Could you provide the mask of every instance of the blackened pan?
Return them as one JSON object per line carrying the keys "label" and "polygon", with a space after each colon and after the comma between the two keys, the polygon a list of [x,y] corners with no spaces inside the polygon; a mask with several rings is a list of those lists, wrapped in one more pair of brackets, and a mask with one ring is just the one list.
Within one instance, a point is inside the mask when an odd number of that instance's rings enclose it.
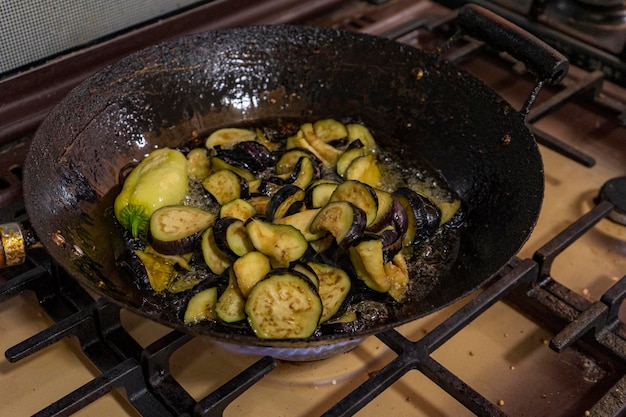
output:
{"label": "blackened pan", "polygon": [[[435,55],[379,37],[328,29],[288,26],[266,26],[219,30],[178,39],[138,52],[103,70],[82,83],[52,111],[38,130],[25,164],[24,182],[26,209],[38,237],[58,263],[83,285],[125,307],[174,328],[244,345],[309,346],[376,333],[427,315],[474,291],[507,264],[525,242],[536,222],[543,198],[543,167],[537,145],[526,127],[524,117],[483,83]],[[174,312],[176,303],[136,286],[132,277],[116,263],[126,247],[110,210],[122,168],[158,147],[177,147],[197,133],[207,133],[217,128],[282,118],[312,121],[327,117],[353,119],[367,125],[377,136],[381,147],[392,150],[403,165],[422,159],[443,178],[464,203],[464,226],[449,263],[415,300],[389,308],[388,318],[354,334],[320,334],[305,340],[270,341],[209,323],[188,327]]]}

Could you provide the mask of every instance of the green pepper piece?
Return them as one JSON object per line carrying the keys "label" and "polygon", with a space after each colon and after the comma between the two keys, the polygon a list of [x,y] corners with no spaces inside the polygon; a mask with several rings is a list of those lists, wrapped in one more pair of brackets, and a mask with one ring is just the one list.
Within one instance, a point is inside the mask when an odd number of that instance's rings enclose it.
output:
{"label": "green pepper piece", "polygon": [[118,220],[123,227],[130,230],[134,238],[147,233],[150,217],[155,210],[166,205],[180,204],[188,192],[187,167],[187,159],[181,152],[168,148],[161,148],[153,151],[135,167],[127,177],[120,193],[116,198],[114,205],[114,212]]}

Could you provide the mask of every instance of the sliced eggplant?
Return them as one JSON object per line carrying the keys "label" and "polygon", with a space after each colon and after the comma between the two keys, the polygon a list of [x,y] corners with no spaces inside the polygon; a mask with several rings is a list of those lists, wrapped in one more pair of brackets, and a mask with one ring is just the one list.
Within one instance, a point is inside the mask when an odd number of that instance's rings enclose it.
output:
{"label": "sliced eggplant", "polygon": [[203,180],[202,184],[205,190],[211,194],[220,205],[226,204],[228,202],[238,198],[245,198],[247,195],[248,187],[247,180],[232,171],[228,169],[221,169],[221,170],[214,172]]}
{"label": "sliced eggplant", "polygon": [[233,128],[223,128],[211,133],[205,142],[205,147],[208,149],[213,149],[218,146],[228,149],[234,147],[237,143],[247,141],[252,141],[256,140],[257,136],[255,132],[249,129]]}
{"label": "sliced eggplant", "polygon": [[175,262],[163,256],[147,247],[145,250],[136,250],[135,253],[138,257],[144,266],[150,286],[155,292],[162,292],[167,290],[170,285],[177,277],[177,272],[175,268]]}
{"label": "sliced eggplant", "polygon": [[267,208],[268,203],[269,205],[270,197],[265,195],[256,195],[247,198],[246,201],[254,208],[256,215],[261,216],[266,216]]}
{"label": "sliced eggplant", "polygon": [[376,157],[372,154],[369,154],[355,158],[346,169],[344,176],[347,180],[356,180],[374,187],[379,187],[381,180],[381,172]]}
{"label": "sliced eggplant", "polygon": [[327,143],[332,143],[340,141],[344,139],[348,138],[348,130],[344,124],[334,119],[323,119],[313,122],[313,128],[315,133],[318,138]]}
{"label": "sliced eggplant", "polygon": [[249,324],[257,337],[267,339],[305,338],[311,336],[317,328],[323,311],[323,305],[315,287],[305,276],[297,272],[288,270],[280,270],[272,272],[252,288],[245,305],[245,309]]}
{"label": "sliced eggplant", "polygon": [[202,232],[213,223],[216,216],[212,213],[196,207],[179,205],[181,206],[168,206],[160,208],[153,213],[150,219],[150,223],[151,245],[157,252],[168,255],[178,255],[188,253],[192,251]]}
{"label": "sliced eggplant", "polygon": [[304,203],[307,208],[313,209],[322,207],[328,203],[332,194],[340,183],[333,181],[320,180],[310,184],[305,190],[305,198]]}
{"label": "sliced eggplant", "polygon": [[374,189],[377,197],[377,211],[375,219],[372,224],[368,226],[367,230],[373,232],[378,232],[390,226],[395,226],[394,219],[395,209],[393,196],[389,192],[379,189]]}
{"label": "sliced eggplant", "polygon": [[238,288],[245,299],[254,285],[265,277],[271,271],[271,266],[269,258],[261,252],[255,251],[250,251],[236,260],[233,264],[232,270],[237,281]]}
{"label": "sliced eggplant", "polygon": [[351,143],[357,140],[361,141],[363,147],[368,150],[368,153],[377,153],[377,145],[374,138],[372,134],[368,128],[360,124],[348,124],[346,126],[348,133],[349,142]]}
{"label": "sliced eggplant", "polygon": [[301,188],[292,184],[288,184],[276,192],[270,199],[267,205],[265,215],[269,221],[273,221],[297,212],[301,209],[304,203],[305,191]]}
{"label": "sliced eggplant", "polygon": [[354,147],[349,149],[342,153],[337,162],[336,167],[336,171],[339,176],[344,177],[348,168],[354,160],[358,158],[363,156],[368,155],[368,151],[363,147]]}
{"label": "sliced eggplant", "polygon": [[203,233],[201,241],[202,252],[204,260],[207,265],[212,272],[220,276],[232,263],[233,261],[232,255],[227,254],[219,248],[215,240],[214,232],[214,228],[211,226]]}
{"label": "sliced eggplant", "polygon": [[359,181],[353,180],[348,180],[338,185],[329,200],[329,202],[340,201],[346,201],[361,209],[366,214],[366,227],[371,225],[376,219],[378,211],[378,203],[376,193],[372,187]]}
{"label": "sliced eggplant", "polygon": [[230,201],[220,207],[219,216],[220,218],[229,217],[238,219],[244,221],[244,222],[256,214],[256,209],[250,202],[243,199],[238,198]]}
{"label": "sliced eggplant", "polygon": [[400,187],[392,193],[403,206],[407,214],[408,225],[405,237],[405,244],[409,244],[414,241],[423,239],[433,235],[437,230],[440,224],[441,214],[439,208],[426,197],[407,187]]}
{"label": "sliced eggplant", "polygon": [[215,147],[217,157],[222,159],[229,164],[246,170],[258,175],[270,167],[274,165],[274,158],[271,152],[262,144],[256,141],[243,141],[237,143],[230,148]]}
{"label": "sliced eggplant", "polygon": [[319,278],[315,270],[308,263],[298,262],[294,262],[290,267],[291,270],[295,271],[304,275],[311,281],[315,287],[319,292]]}
{"label": "sliced eggplant", "polygon": [[308,150],[303,148],[292,148],[282,153],[276,164],[276,172],[280,175],[293,172],[296,165],[301,158],[310,158],[314,169],[314,178],[320,178],[322,170],[322,163],[315,155],[315,154]]}
{"label": "sliced eggplant", "polygon": [[240,290],[235,276],[231,268],[229,272],[229,281],[228,285],[222,294],[218,298],[215,307],[215,311],[218,318],[227,323],[231,323],[245,320],[246,316],[245,311],[245,299]]}
{"label": "sliced eggplant", "polygon": [[393,257],[392,261],[384,264],[384,268],[387,278],[390,282],[390,286],[388,293],[394,300],[401,303],[405,301],[409,282],[408,268],[403,254],[399,252]]}
{"label": "sliced eggplant", "polygon": [[245,227],[248,235],[254,247],[260,252],[270,257],[278,265],[287,267],[289,263],[299,259],[308,251],[308,243],[302,233],[294,227],[289,225],[274,224],[260,219],[252,218],[247,222]]}
{"label": "sliced eggplant", "polygon": [[253,173],[246,169],[236,166],[230,164],[225,161],[217,156],[213,156],[211,159],[211,167],[213,171],[226,170],[232,171],[247,181],[253,181],[257,178]]}
{"label": "sliced eggplant", "polygon": [[215,222],[214,229],[215,241],[218,247],[225,253],[235,257],[241,256],[255,249],[249,236],[243,221],[239,219],[230,217],[224,217],[219,219]]}
{"label": "sliced eggplant", "polygon": [[337,244],[342,248],[346,248],[356,241],[362,236],[366,226],[366,215],[360,208],[347,201],[335,201],[329,203],[321,209],[312,222],[310,228],[311,233],[315,234],[324,231],[328,231],[334,237]]}
{"label": "sliced eggplant", "polygon": [[310,262],[308,264],[313,270],[318,277],[319,283],[318,292],[323,305],[323,312],[319,322],[324,323],[336,314],[339,310],[350,291],[351,287],[351,280],[347,273],[342,269],[327,264]]}
{"label": "sliced eggplant", "polygon": [[196,324],[202,321],[215,319],[217,315],[215,310],[217,302],[217,287],[209,287],[211,288],[202,289],[190,298],[184,313],[184,323],[188,325]]}
{"label": "sliced eggplant", "polygon": [[355,271],[357,277],[363,281],[367,286],[373,290],[380,292],[387,292],[390,288],[391,284],[384,269],[383,250],[382,242],[378,239],[368,239],[362,241],[355,245],[349,248],[349,257]]}
{"label": "sliced eggplant", "polygon": [[336,148],[319,138],[315,132],[313,125],[310,123],[301,124],[300,130],[304,138],[319,157],[325,167],[334,167],[342,152],[342,151]]}
{"label": "sliced eggplant", "polygon": [[293,226],[301,232],[307,241],[311,242],[323,238],[327,233],[324,229],[314,233],[311,230],[311,224],[321,209],[307,209],[281,218],[274,221],[277,224],[284,224]]}

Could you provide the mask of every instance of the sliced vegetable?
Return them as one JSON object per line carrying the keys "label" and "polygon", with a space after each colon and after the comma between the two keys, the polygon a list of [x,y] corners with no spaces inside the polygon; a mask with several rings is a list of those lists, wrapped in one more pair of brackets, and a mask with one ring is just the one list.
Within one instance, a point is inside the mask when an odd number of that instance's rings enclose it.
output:
{"label": "sliced vegetable", "polygon": [[344,176],[347,180],[356,180],[374,187],[378,187],[380,185],[381,177],[381,172],[376,157],[372,154],[369,154],[355,158],[346,169]]}
{"label": "sliced vegetable", "polygon": [[164,292],[176,278],[177,274],[175,267],[176,262],[160,255],[154,251],[149,246],[144,250],[136,250],[135,253],[139,258],[145,267],[147,276],[151,287],[155,292]]}
{"label": "sliced vegetable", "polygon": [[224,217],[215,222],[214,229],[215,241],[218,247],[225,253],[230,255],[234,258],[244,255],[254,249],[253,243],[249,237],[243,221],[239,219],[228,217]]}
{"label": "sliced vegetable", "polygon": [[237,283],[236,278],[231,268],[229,275],[229,283],[227,287],[219,297],[216,303],[215,310],[218,317],[223,321],[229,323],[245,320],[246,316],[245,311],[245,299],[240,290]]}
{"label": "sliced vegetable", "polygon": [[271,271],[271,266],[269,258],[261,252],[255,251],[250,251],[236,260],[233,264],[232,270],[237,281],[238,287],[245,299],[254,285],[265,277]]}
{"label": "sliced vegetable", "polygon": [[321,209],[312,222],[310,228],[310,232],[316,234],[322,231],[328,231],[334,237],[336,242],[340,247],[347,248],[362,236],[366,226],[366,215],[362,210],[351,203],[347,201],[335,201],[329,203]]}
{"label": "sliced vegetable", "polygon": [[293,226],[287,225],[275,224],[258,219],[252,218],[246,224],[246,230],[253,245],[258,251],[274,259],[278,265],[287,267],[289,263],[300,259],[306,252],[308,248],[308,243],[302,233]]}
{"label": "sliced vegetable", "polygon": [[215,310],[217,302],[217,287],[211,287],[210,288],[204,289],[198,292],[190,298],[185,311],[183,320],[185,324],[189,325],[196,324],[204,320],[210,320],[215,318],[216,314]]}
{"label": "sliced vegetable", "polygon": [[147,233],[150,216],[157,209],[164,206],[179,204],[185,197],[187,193],[187,159],[181,152],[167,148],[161,148],[153,151],[134,168],[125,180],[122,190],[115,200],[114,205],[115,216],[123,227],[129,230],[134,238]]}
{"label": "sliced vegetable", "polygon": [[214,228],[211,226],[202,234],[201,245],[204,261],[212,272],[220,276],[233,262],[231,256],[220,249],[215,241]]}
{"label": "sliced vegetable", "polygon": [[247,141],[254,141],[257,137],[255,132],[249,129],[233,128],[222,128],[212,133],[205,142],[206,148],[211,149],[215,148],[216,146],[220,146],[229,149],[235,146],[237,143]]}
{"label": "sliced vegetable", "polygon": [[254,206],[248,201],[238,198],[237,198],[221,206],[219,213],[219,218],[229,217],[238,219],[244,221],[254,216],[257,212]]}
{"label": "sliced vegetable", "polygon": [[351,280],[347,273],[342,269],[321,263],[309,262],[308,264],[315,272],[318,278],[319,282],[318,292],[323,305],[323,312],[319,323],[324,323],[336,314],[339,310],[342,304],[348,295],[351,287]]}
{"label": "sliced vegetable", "polygon": [[333,181],[320,181],[310,185],[306,188],[305,193],[305,198],[304,202],[307,208],[318,208],[322,207],[328,203],[332,194],[340,183]]}
{"label": "sliced vegetable", "polygon": [[357,277],[363,281],[369,288],[379,292],[387,292],[390,288],[391,284],[384,269],[383,252],[383,247],[382,242],[378,239],[367,239],[349,248],[349,256]]}
{"label": "sliced vegetable", "polygon": [[326,230],[322,230],[315,232],[311,232],[311,224],[321,209],[308,209],[310,210],[305,210],[283,217],[274,221],[276,224],[284,224],[292,226],[299,230],[308,242],[317,240],[323,237],[327,234]]}
{"label": "sliced vegetable", "polygon": [[348,124],[346,126],[348,133],[349,142],[351,143],[356,140],[360,140],[364,148],[370,153],[377,153],[377,145],[373,136],[368,128],[360,124]]}
{"label": "sliced vegetable", "polygon": [[154,212],[150,219],[150,225],[151,243],[154,249],[158,252],[169,255],[178,255],[191,252],[197,240],[205,229],[214,222],[215,214],[196,207],[177,205],[178,206],[166,206],[159,209]]}
{"label": "sliced vegetable", "polygon": [[292,214],[298,212],[304,204],[305,191],[296,185],[288,184],[275,193],[270,199],[267,205],[265,215],[270,222]]}
{"label": "sliced vegetable", "polygon": [[323,309],[321,300],[313,284],[303,275],[295,271],[279,270],[271,273],[252,288],[245,305],[245,309],[248,321],[255,334],[260,338],[280,339],[289,338],[305,338],[311,336],[317,328]]}
{"label": "sliced vegetable", "polygon": [[216,145],[217,157],[222,159],[229,164],[251,172],[257,176],[270,166],[274,165],[274,158],[270,151],[261,143],[254,141],[241,141],[229,148],[224,148]]}
{"label": "sliced vegetable", "polygon": [[384,269],[388,279],[390,282],[390,286],[388,293],[394,300],[401,303],[405,301],[406,296],[409,283],[409,277],[408,268],[403,254],[399,252],[393,257],[392,261],[384,264]]}
{"label": "sliced vegetable", "polygon": [[222,169],[213,173],[204,179],[202,183],[204,189],[210,193],[221,206],[235,199],[245,197],[247,194],[248,185],[245,179],[229,169]]}
{"label": "sliced vegetable", "polygon": [[329,202],[340,201],[347,201],[359,208],[366,214],[366,226],[370,226],[376,219],[378,211],[378,205],[376,193],[372,187],[366,184],[356,180],[348,180],[338,185],[329,200]]}

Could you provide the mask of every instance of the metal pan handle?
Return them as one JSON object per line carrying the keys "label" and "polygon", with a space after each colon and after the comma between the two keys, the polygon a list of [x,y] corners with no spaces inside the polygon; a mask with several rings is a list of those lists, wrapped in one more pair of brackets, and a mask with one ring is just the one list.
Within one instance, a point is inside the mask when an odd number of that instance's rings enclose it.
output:
{"label": "metal pan handle", "polygon": [[467,4],[459,10],[457,21],[463,33],[475,38],[486,42],[498,50],[506,52],[526,65],[530,71],[536,75],[540,82],[554,84],[558,82],[568,73],[569,63],[565,56],[541,40],[486,8],[471,4]]}

